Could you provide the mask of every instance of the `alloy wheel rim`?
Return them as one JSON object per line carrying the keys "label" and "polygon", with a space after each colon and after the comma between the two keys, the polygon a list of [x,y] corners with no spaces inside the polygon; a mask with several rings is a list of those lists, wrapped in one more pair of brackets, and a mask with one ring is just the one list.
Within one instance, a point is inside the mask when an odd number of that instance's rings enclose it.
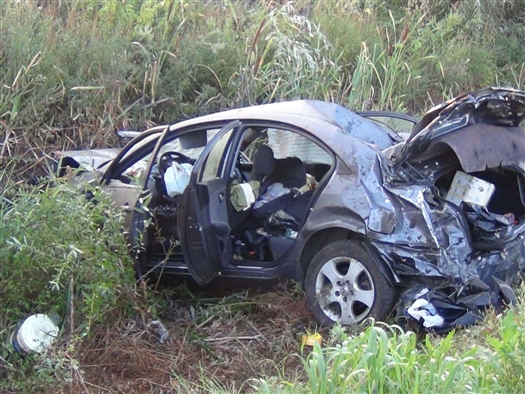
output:
{"label": "alloy wheel rim", "polygon": [[365,266],[355,259],[347,257],[337,257],[331,259],[324,264],[316,277],[315,290],[316,299],[323,313],[332,320],[344,324],[355,324],[365,319],[369,314],[375,300],[375,293],[374,284],[370,273]]}

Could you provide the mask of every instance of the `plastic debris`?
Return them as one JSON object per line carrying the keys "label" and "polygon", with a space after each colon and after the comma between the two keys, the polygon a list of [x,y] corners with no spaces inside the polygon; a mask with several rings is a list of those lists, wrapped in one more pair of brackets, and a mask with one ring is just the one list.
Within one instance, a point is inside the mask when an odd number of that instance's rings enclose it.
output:
{"label": "plastic debris", "polygon": [[50,317],[44,314],[35,314],[26,318],[15,332],[13,336],[13,346],[18,352],[25,353],[35,352],[40,353],[44,351],[54,342],[58,335],[59,329],[57,325],[52,321]]}
{"label": "plastic debris", "polygon": [[285,233],[285,237],[289,239],[296,239],[298,234],[298,231],[295,231],[291,229],[287,229]]}
{"label": "plastic debris", "polygon": [[415,320],[419,321],[423,318],[423,325],[425,328],[436,327],[441,327],[444,323],[444,319],[437,312],[434,306],[426,300],[422,298],[418,299],[408,308],[407,313],[411,315]]}
{"label": "plastic debris", "polygon": [[258,200],[255,203],[253,207],[254,209],[258,209],[269,202],[289,193],[292,191],[288,188],[285,188],[282,183],[274,183],[269,186],[264,194],[260,196]]}
{"label": "plastic debris", "polygon": [[302,335],[301,341],[301,345],[304,346],[314,347],[315,343],[322,345],[322,336],[318,333],[314,333],[316,334],[306,335]]}
{"label": "plastic debris", "polygon": [[294,217],[282,210],[278,210],[277,212],[271,214],[271,215],[265,223],[264,227],[268,232],[278,234],[284,234],[289,229],[294,231],[298,231],[300,224]]}
{"label": "plastic debris", "polygon": [[154,334],[159,340],[160,343],[165,343],[163,342],[169,341],[169,332],[163,324],[163,323],[157,320],[154,320],[147,325],[148,330]]}

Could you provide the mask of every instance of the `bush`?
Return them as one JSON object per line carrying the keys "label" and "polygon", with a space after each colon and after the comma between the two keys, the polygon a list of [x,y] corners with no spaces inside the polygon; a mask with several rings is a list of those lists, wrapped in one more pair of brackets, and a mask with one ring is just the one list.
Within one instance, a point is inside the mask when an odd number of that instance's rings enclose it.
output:
{"label": "bush", "polygon": [[[12,353],[9,336],[24,317],[34,313],[44,313],[56,317],[60,322],[62,343],[66,343],[67,353],[74,347],[74,340],[89,336],[96,325],[114,324],[125,316],[132,315],[137,304],[133,266],[122,235],[121,213],[116,211],[102,192],[94,189],[91,201],[87,200],[84,193],[66,184],[52,185],[46,182],[33,187],[25,186],[7,189],[0,201],[0,296],[3,310],[0,314],[0,356],[5,360],[11,354],[11,362],[15,364],[13,376],[25,375],[24,379],[3,380],[7,384],[21,384],[29,378],[40,385],[48,383],[59,384],[60,380],[51,379],[62,368],[58,365],[68,359],[69,368],[74,356],[50,360],[32,355],[24,360]],[[39,360],[36,365],[32,360]]]}
{"label": "bush", "polygon": [[[132,305],[134,285],[133,265],[126,249],[121,231],[121,215],[110,206],[106,196],[95,189],[93,201],[87,201],[86,196],[65,183],[53,186],[47,182],[37,186],[20,189],[10,198],[11,203],[2,205],[0,216],[0,296],[3,308],[2,313],[4,319],[14,323],[29,313],[55,313],[65,318],[68,312],[74,320],[74,334],[88,334],[92,324],[106,322],[119,317]],[[75,310],[69,309],[74,298]]]}

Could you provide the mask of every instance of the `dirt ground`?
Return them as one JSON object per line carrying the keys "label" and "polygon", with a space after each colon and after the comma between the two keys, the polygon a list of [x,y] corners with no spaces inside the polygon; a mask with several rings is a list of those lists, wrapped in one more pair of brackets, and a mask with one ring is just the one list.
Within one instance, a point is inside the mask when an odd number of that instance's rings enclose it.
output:
{"label": "dirt ground", "polygon": [[227,280],[218,281],[207,287],[199,287],[189,280],[169,285],[163,284],[162,293],[165,297],[165,303],[158,312],[159,319],[169,332],[169,339],[161,343],[162,330],[131,319],[124,321],[113,330],[99,330],[92,340],[84,342],[79,352],[80,369],[85,372],[78,375],[72,388],[73,392],[110,392],[133,393],[168,392],[209,392],[220,387],[227,392],[249,392],[255,379],[267,376],[273,376],[292,381],[302,380],[302,364],[297,356],[301,351],[301,336],[316,329],[313,318],[307,308],[304,295],[292,284],[254,282],[250,283]]}

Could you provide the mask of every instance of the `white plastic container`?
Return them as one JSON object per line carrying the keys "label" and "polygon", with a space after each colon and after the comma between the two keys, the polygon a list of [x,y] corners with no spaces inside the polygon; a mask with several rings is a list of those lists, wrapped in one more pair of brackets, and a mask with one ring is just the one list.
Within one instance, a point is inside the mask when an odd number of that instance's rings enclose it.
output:
{"label": "white plastic container", "polygon": [[13,338],[13,345],[16,350],[22,353],[27,353],[34,352],[41,353],[51,345],[58,336],[59,330],[58,326],[45,314],[35,314],[26,318],[14,333]]}

